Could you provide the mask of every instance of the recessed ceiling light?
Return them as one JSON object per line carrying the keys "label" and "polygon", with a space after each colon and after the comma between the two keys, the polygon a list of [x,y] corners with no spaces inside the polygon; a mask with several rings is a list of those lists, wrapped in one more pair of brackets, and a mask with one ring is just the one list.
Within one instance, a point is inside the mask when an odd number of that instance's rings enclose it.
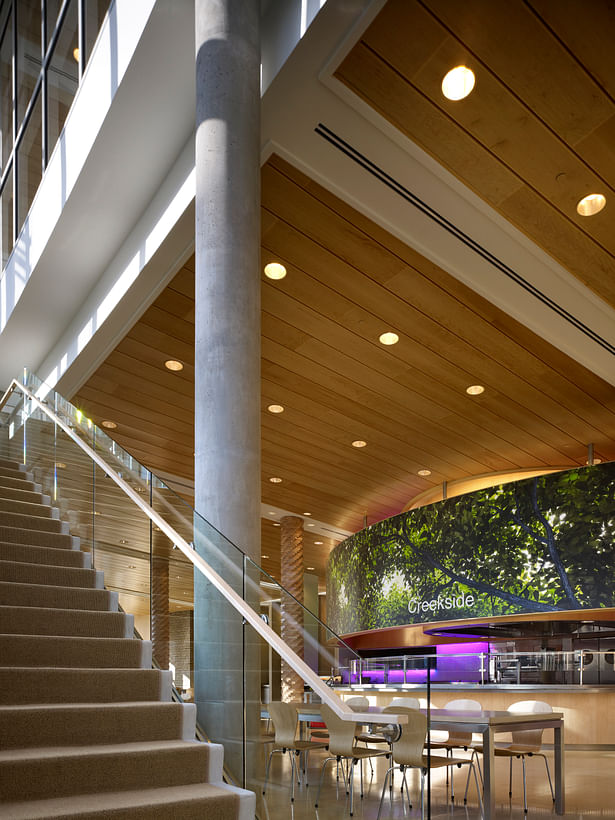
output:
{"label": "recessed ceiling light", "polygon": [[601,194],[590,194],[579,201],[576,207],[577,213],[582,216],[591,216],[600,212],[606,206],[606,198]]}
{"label": "recessed ceiling light", "polygon": [[109,420],[104,420],[100,423],[102,427],[108,429],[113,429],[117,428],[117,423],[114,422]]}
{"label": "recessed ceiling light", "polygon": [[119,544],[124,545],[128,543],[129,542],[125,539],[120,539]]}
{"label": "recessed ceiling light", "polygon": [[313,571],[316,569],[313,567],[306,567],[306,570],[309,571]]}
{"label": "recessed ceiling light", "polygon": [[381,344],[389,346],[396,344],[399,340],[399,336],[395,332],[389,331],[383,333],[379,336],[379,340]]}
{"label": "recessed ceiling light", "polygon": [[310,512],[303,512],[303,515],[306,516],[310,516],[313,514]]}
{"label": "recessed ceiling light", "polygon": [[315,524],[312,522],[306,524],[308,525],[306,526],[311,527],[315,527]]}
{"label": "recessed ceiling light", "polygon": [[74,59],[78,64],[80,56],[80,51],[78,47],[74,47],[72,54]]}
{"label": "recessed ceiling light", "polygon": [[[595,465],[599,464],[601,463],[601,459],[599,458],[594,458],[592,464]],[[590,461],[587,461],[585,462],[587,466],[591,466],[589,462]]]}
{"label": "recessed ceiling light", "polygon": [[129,567],[127,568],[132,569],[136,568],[136,565],[132,564],[130,565],[127,566]]}
{"label": "recessed ceiling light", "polygon": [[475,84],[475,76],[473,71],[465,66],[461,65],[450,70],[443,79],[442,84],[442,93],[447,99],[455,101],[467,97],[473,89]]}
{"label": "recessed ceiling light", "polygon": [[275,476],[274,477],[270,477],[269,480],[271,483],[278,484],[282,482],[282,478]]}
{"label": "recessed ceiling light", "polygon": [[472,396],[480,395],[484,392],[485,388],[481,385],[472,385],[466,388],[466,393]]}
{"label": "recessed ceiling light", "polygon": [[269,559],[269,555],[263,554],[261,556],[262,559]]}
{"label": "recessed ceiling light", "polygon": [[324,542],[320,540],[317,540],[313,542],[315,543],[313,544],[318,545],[322,545]]}
{"label": "recessed ceiling light", "polygon": [[99,511],[94,511],[94,515],[96,516],[100,516],[101,514],[101,512]]}
{"label": "recessed ceiling light", "polygon": [[284,412],[284,408],[282,405],[276,404],[270,404],[267,409],[270,413],[275,414],[279,414],[283,412]]}
{"label": "recessed ceiling light", "polygon": [[422,469],[418,471],[418,475],[421,476],[427,476],[431,475],[431,470],[427,469]]}
{"label": "recessed ceiling light", "polygon": [[356,448],[362,448],[366,446],[367,442],[363,440],[356,440],[352,442],[352,446]]}
{"label": "recessed ceiling light", "polygon": [[276,514],[276,512],[274,511],[269,511],[269,515],[275,516]]}
{"label": "recessed ceiling light", "polygon": [[285,277],[287,272],[285,267],[280,263],[275,262],[271,262],[266,265],[264,269],[265,275],[269,278],[273,280],[280,280]]}
{"label": "recessed ceiling light", "polygon": [[184,367],[183,363],[177,360],[170,359],[164,362],[165,366],[169,371],[177,372],[182,371]]}
{"label": "recessed ceiling light", "polygon": [[56,467],[62,469],[66,468],[66,464],[62,462],[56,462]]}
{"label": "recessed ceiling light", "polygon": [[273,526],[278,527],[280,527],[281,526],[279,522],[273,522]]}

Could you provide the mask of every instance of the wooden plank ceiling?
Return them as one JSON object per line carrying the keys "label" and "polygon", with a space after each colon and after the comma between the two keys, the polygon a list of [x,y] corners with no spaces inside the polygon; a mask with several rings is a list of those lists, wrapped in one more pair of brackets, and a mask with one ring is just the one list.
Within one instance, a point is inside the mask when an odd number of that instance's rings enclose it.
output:
{"label": "wooden plank ceiling", "polygon": [[[490,0],[390,0],[336,72],[336,76],[405,135],[418,144],[610,305],[615,306],[615,233],[612,222],[615,205],[615,5],[604,0],[587,3],[575,0],[510,0],[495,4]],[[448,101],[441,92],[441,78],[457,64],[472,68],[477,79],[473,92],[463,101]],[[607,208],[593,217],[578,216],[576,206],[581,197],[597,192],[606,196]]]}
{"label": "wooden plank ceiling", "polygon": [[[499,470],[584,463],[590,441],[601,459],[615,459],[615,390],[279,158],[273,156],[262,170],[262,266],[275,259],[287,266],[287,277],[275,282],[262,277],[262,502],[352,531],[401,510],[413,496],[442,481]],[[118,425],[111,435],[150,469],[193,479],[194,260],[189,261],[72,400],[94,421],[112,420]],[[322,577],[332,540],[313,535],[306,525],[305,563]],[[264,568],[279,578],[279,529],[267,518],[262,525]],[[399,334],[400,342],[391,348],[379,344],[378,336],[389,329]],[[184,363],[183,371],[171,374],[163,365],[170,357]],[[481,383],[486,392],[473,398],[466,393],[467,386]],[[275,403],[285,407],[281,414],[268,413],[267,406]],[[362,450],[350,446],[357,438],[368,442]],[[424,478],[417,473],[425,468],[432,472]],[[269,482],[271,476],[283,478],[279,484]]]}

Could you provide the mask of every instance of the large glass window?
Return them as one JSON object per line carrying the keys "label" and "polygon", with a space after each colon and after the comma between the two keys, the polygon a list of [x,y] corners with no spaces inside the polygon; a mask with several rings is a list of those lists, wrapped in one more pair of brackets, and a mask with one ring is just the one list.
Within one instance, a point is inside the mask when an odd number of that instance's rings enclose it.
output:
{"label": "large glass window", "polygon": [[2,245],[1,250],[1,261],[2,267],[4,267],[12,249],[13,245],[13,175],[10,170],[0,198],[0,210],[2,222],[1,241]]}
{"label": "large glass window", "polygon": [[21,226],[30,208],[42,176],[42,96],[39,92],[17,151],[18,187],[18,213],[19,225]]}
{"label": "large glass window", "polygon": [[4,4],[0,14],[0,138],[1,144],[0,159],[3,170],[11,153],[13,144],[12,133],[13,120],[12,105],[12,15],[10,9],[6,10],[8,4]]}
{"label": "large glass window", "polygon": [[58,39],[52,53],[47,72],[48,143],[48,156],[50,156],[56,143],[63,126],[77,89],[79,81],[78,15],[78,9],[77,0],[71,0],[67,13],[64,17]]}
{"label": "large glass window", "polygon": [[[0,153],[2,192],[0,196],[2,224],[1,237],[1,261],[4,266],[33,200],[47,162],[63,128],[80,80],[80,70],[88,61],[101,25],[110,5],[110,0],[0,0]],[[17,195],[16,221],[13,198]],[[18,145],[13,142],[14,133],[17,137]]]}
{"label": "large glass window", "polygon": [[17,112],[18,122],[22,122],[39,77],[42,63],[41,44],[41,0],[19,0],[15,6],[17,25]]}

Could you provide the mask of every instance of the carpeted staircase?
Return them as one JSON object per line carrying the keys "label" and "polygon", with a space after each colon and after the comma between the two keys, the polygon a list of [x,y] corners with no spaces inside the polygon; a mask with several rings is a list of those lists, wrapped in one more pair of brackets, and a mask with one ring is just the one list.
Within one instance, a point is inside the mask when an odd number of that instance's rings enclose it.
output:
{"label": "carpeted staircase", "polygon": [[69,534],[68,527],[22,466],[0,459],[0,816],[5,820],[21,818],[156,818],[224,820],[253,820],[255,795],[222,783],[223,747],[195,742],[195,706],[171,702],[171,672],[151,669],[151,643],[133,638],[133,616],[118,612],[118,594],[104,589],[102,573],[90,568],[90,555],[80,551],[79,540]]}

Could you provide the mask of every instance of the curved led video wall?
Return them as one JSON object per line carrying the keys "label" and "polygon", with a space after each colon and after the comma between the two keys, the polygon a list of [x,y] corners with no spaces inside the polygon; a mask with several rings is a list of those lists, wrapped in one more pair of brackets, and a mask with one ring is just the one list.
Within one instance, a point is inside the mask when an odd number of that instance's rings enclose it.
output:
{"label": "curved led video wall", "polygon": [[327,621],[338,634],[398,625],[502,615],[615,606],[615,461],[605,464],[569,470],[489,488],[406,512],[368,527],[340,543],[330,554],[327,576]]}

